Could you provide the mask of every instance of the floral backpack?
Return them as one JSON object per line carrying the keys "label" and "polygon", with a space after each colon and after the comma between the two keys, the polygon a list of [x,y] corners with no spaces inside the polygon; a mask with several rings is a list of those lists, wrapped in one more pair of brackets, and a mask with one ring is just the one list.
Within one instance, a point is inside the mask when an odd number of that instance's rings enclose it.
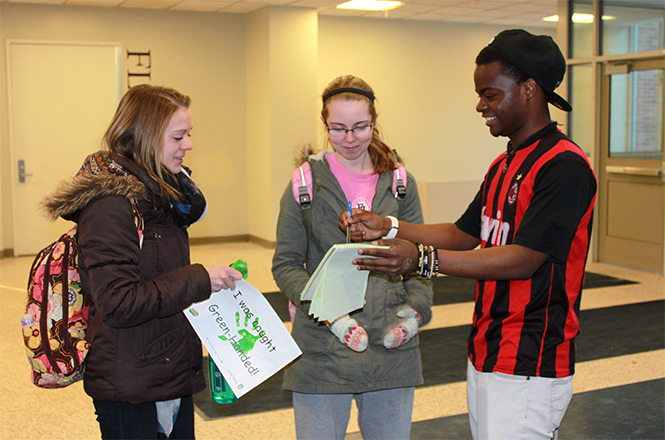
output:
{"label": "floral backpack", "polygon": [[[97,330],[101,326],[102,320],[98,313],[90,323],[89,318],[90,300],[82,290],[78,266],[77,225],[74,226],[54,242],[39,252],[32,265],[27,286],[28,298],[25,313],[22,320],[23,336],[28,358],[32,368],[32,382],[37,386],[43,388],[62,388],[82,379],[85,370],[84,359]],[[139,244],[142,244],[143,222],[138,206],[138,201],[131,199],[135,222],[139,235]]]}

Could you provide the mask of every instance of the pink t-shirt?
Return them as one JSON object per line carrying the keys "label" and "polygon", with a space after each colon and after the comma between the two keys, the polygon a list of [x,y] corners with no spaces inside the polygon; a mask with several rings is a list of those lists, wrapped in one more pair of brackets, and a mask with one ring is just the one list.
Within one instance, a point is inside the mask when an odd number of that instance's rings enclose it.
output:
{"label": "pink t-shirt", "polygon": [[325,155],[325,157],[329,164],[331,171],[340,184],[347,198],[351,203],[353,208],[360,208],[371,212],[372,205],[372,201],[375,195],[379,175],[372,172],[365,174],[353,172],[340,163],[334,153]]}

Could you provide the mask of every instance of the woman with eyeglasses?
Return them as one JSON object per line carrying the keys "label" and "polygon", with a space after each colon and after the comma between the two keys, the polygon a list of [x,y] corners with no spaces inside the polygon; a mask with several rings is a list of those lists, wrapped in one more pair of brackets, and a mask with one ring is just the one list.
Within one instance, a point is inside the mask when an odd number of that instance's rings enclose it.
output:
{"label": "woman with eyeglasses", "polygon": [[293,392],[297,439],[343,439],[346,433],[353,399],[358,407],[358,422],[364,439],[409,439],[415,386],[423,383],[417,331],[431,319],[432,294],[431,283],[417,276],[389,277],[376,273],[369,274],[364,307],[332,322],[319,322],[309,315],[309,302],[300,302],[300,295],[311,275],[330,247],[346,241],[345,232],[338,227],[339,213],[350,208],[359,208],[411,222],[422,223],[423,217],[415,179],[397,162],[396,154],[380,139],[374,91],[363,79],[349,75],[336,78],[323,91],[321,116],[332,151],[314,152],[309,146],[300,150],[297,162],[302,165],[296,171],[282,198],[277,229],[277,243],[273,261],[273,275],[280,289],[295,306],[292,334],[304,354],[286,370],[283,388]]}

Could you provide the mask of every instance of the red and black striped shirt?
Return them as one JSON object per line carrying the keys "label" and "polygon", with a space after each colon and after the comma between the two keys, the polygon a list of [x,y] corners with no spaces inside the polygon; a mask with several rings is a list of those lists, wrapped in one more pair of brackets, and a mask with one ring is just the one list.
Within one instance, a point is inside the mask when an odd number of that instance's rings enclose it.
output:
{"label": "red and black striped shirt", "polygon": [[552,123],[523,142],[512,155],[502,155],[493,162],[475,199],[456,224],[462,231],[481,239],[481,248],[516,244],[548,254],[550,258],[527,280],[481,280],[476,283],[476,301],[472,330],[467,345],[471,361],[478,371],[530,376],[565,377],[574,374],[575,339],[579,331],[579,314],[585,267],[590,241],[597,184],[595,175],[584,153]]}

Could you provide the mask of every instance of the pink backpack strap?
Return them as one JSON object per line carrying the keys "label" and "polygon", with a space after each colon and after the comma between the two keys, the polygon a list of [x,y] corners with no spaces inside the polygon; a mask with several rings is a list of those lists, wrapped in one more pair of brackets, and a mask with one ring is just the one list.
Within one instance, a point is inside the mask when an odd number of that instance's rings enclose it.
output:
{"label": "pink backpack strap", "polygon": [[[309,209],[311,204],[313,187],[312,184],[312,173],[310,164],[306,161],[299,167],[292,172],[292,189],[294,198],[300,205],[303,210]],[[296,307],[293,302],[289,301],[288,308],[290,320],[292,324],[294,321],[296,311]],[[308,221],[305,220],[306,228],[307,227]],[[307,219],[308,215],[303,217]]]}
{"label": "pink backpack strap", "polygon": [[295,200],[298,202],[303,210],[309,209],[311,204],[313,187],[312,184],[312,171],[309,162],[304,162],[301,166],[293,171],[292,176],[292,189]]}
{"label": "pink backpack strap", "polygon": [[393,176],[393,181],[392,190],[395,198],[403,199],[406,195],[407,178],[407,174],[405,168],[399,163],[397,163],[397,167],[394,171]]}

